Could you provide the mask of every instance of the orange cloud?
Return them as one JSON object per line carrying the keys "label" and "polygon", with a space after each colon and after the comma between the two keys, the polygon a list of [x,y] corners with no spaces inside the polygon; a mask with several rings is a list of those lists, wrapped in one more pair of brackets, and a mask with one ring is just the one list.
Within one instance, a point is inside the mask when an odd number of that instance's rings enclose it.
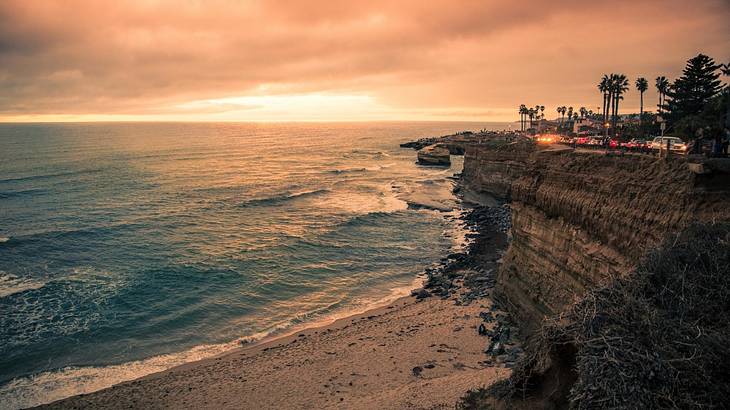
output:
{"label": "orange cloud", "polygon": [[[331,102],[347,101],[348,96],[365,96],[371,103],[323,113],[318,119],[514,119],[513,108],[520,104],[599,106],[601,99],[594,86],[604,72],[622,72],[632,77],[677,76],[686,59],[702,51],[720,60],[730,59],[730,7],[725,0],[699,0],[689,4],[683,0],[621,0],[597,3],[573,1],[384,1],[189,1],[143,0],[119,2],[86,0],[48,1],[4,0],[0,6],[0,120],[32,116],[104,116],[217,119],[300,119],[310,110],[280,107],[196,106],[192,102],[282,95],[268,102],[301,100],[304,96],[333,96]],[[628,109],[638,108],[638,96],[630,93],[623,105]],[[654,97],[652,90],[644,97],[650,108]]]}

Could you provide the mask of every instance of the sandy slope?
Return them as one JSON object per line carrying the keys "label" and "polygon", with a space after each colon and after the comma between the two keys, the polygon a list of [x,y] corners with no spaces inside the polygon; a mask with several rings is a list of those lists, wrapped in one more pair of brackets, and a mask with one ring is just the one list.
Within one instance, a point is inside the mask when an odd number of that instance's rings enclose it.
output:
{"label": "sandy slope", "polygon": [[[471,388],[490,384],[497,379],[507,377],[510,370],[500,366],[486,364],[487,356],[483,353],[489,339],[478,335],[476,328],[482,321],[477,314],[489,307],[489,299],[478,301],[466,306],[456,306],[453,299],[443,300],[433,297],[419,301],[407,296],[388,306],[338,321],[326,327],[314,328],[269,342],[236,350],[224,356],[189,364],[87,395],[74,397],[50,404],[50,408],[254,408],[259,409],[278,408],[452,408],[459,397]],[[417,366],[422,369],[418,375],[413,372]]]}

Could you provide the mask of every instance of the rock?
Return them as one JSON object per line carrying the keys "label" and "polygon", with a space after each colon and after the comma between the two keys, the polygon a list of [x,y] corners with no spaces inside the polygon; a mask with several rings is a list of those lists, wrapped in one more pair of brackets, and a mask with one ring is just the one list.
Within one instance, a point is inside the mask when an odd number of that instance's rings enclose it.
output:
{"label": "rock", "polygon": [[489,323],[494,321],[494,317],[493,317],[492,313],[487,311],[488,312],[480,312],[479,315],[483,320],[484,321]]}
{"label": "rock", "polygon": [[419,288],[411,291],[411,296],[415,296],[417,300],[418,299],[423,299],[432,296],[430,292],[423,288]]}
{"label": "rock", "polygon": [[419,150],[417,156],[417,162],[422,165],[439,166],[450,166],[450,153],[448,148],[438,145],[431,145]]}
{"label": "rock", "polygon": [[479,325],[478,332],[479,335],[484,336],[488,333],[487,332],[486,328],[483,323]]}
{"label": "rock", "polygon": [[496,342],[491,343],[486,352],[487,353],[496,356],[500,355],[504,353],[504,346],[502,343],[498,342]]}
{"label": "rock", "polygon": [[412,369],[412,374],[418,378],[423,370],[423,368],[419,366],[417,366]]}

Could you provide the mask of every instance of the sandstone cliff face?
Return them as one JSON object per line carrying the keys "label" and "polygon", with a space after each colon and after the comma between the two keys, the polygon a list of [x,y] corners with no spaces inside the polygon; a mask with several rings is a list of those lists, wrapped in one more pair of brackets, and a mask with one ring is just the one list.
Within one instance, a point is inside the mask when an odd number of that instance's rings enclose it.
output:
{"label": "sandstone cliff face", "polygon": [[464,157],[463,184],[465,189],[477,194],[487,194],[502,200],[509,200],[512,183],[525,172],[527,160],[534,150],[533,146],[525,143],[515,143],[517,144],[503,145],[472,144],[466,146]]}
{"label": "sandstone cliff face", "polygon": [[700,175],[690,172],[686,163],[678,160],[666,162],[647,157],[632,156],[616,157],[568,152],[554,152],[514,144],[512,149],[477,146],[468,147],[465,154],[464,187],[473,191],[484,191],[511,202],[512,214],[512,241],[497,278],[497,293],[513,313],[525,323],[527,329],[538,324],[544,316],[556,314],[584,294],[585,290],[631,270],[647,252],[668,236],[695,221],[730,220],[730,175],[719,172]]}

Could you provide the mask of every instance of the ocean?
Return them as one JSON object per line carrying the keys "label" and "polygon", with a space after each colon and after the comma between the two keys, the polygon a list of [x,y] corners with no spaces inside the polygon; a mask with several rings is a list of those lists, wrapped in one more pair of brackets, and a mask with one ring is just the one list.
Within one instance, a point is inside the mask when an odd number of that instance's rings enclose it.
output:
{"label": "ocean", "polygon": [[0,408],[19,408],[92,391],[191,361],[219,354],[242,343],[361,311],[407,293],[418,282],[420,272],[463,243],[451,177],[462,169],[459,156],[448,169],[416,166],[414,150],[398,148],[400,142],[469,129],[506,129],[507,123],[381,123],[152,123],[0,124]]}

